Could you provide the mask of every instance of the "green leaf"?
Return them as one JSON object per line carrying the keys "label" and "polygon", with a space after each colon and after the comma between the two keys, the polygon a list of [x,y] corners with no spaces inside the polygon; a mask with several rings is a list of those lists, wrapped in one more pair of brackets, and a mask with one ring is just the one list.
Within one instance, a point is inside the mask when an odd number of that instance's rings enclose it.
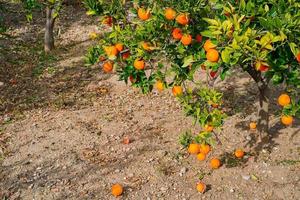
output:
{"label": "green leaf", "polygon": [[216,26],[220,26],[220,23],[216,20],[215,19],[203,18],[203,20],[204,20],[210,24]]}
{"label": "green leaf", "polygon": [[181,66],[184,68],[188,66],[192,63],[194,62],[194,60],[193,55],[191,55],[184,58],[184,64]]}
{"label": "green leaf", "polygon": [[230,57],[231,51],[227,48],[226,48],[222,51],[221,55],[222,59],[223,62],[228,63],[230,62]]}
{"label": "green leaf", "polygon": [[212,33],[212,31],[207,30],[202,32],[201,31],[201,35],[209,38],[213,38],[214,36]]}

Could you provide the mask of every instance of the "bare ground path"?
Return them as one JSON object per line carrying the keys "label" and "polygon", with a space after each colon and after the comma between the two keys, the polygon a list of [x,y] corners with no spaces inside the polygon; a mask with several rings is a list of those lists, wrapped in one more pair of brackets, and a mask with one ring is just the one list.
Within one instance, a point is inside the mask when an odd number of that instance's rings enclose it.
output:
{"label": "bare ground path", "polygon": [[[102,74],[98,68],[84,68],[82,59],[86,48],[90,43],[87,36],[89,30],[95,28],[83,19],[84,11],[75,12],[71,6],[68,11],[75,13],[74,18],[81,16],[83,21],[76,22],[70,17],[65,29],[58,41],[58,49],[53,55],[52,65],[44,64],[36,65],[42,62],[49,63],[49,57],[37,56],[35,61],[30,62],[24,58],[24,65],[12,62],[12,57],[4,62],[6,67],[13,66],[15,70],[9,71],[8,75],[1,71],[1,79],[7,87],[0,90],[4,109],[1,113],[2,122],[0,136],[0,143],[5,139],[4,157],[0,160],[0,199],[114,199],[110,194],[110,185],[117,182],[125,185],[125,193],[120,199],[140,200],[157,199],[173,200],[220,199],[248,199],[293,200],[300,199],[300,138],[299,121],[291,128],[283,128],[276,117],[272,117],[272,142],[268,145],[255,145],[244,162],[237,162],[230,157],[234,148],[241,147],[250,150],[249,144],[254,133],[249,132],[247,125],[254,115],[253,105],[256,99],[250,97],[254,90],[244,91],[245,86],[250,84],[246,76],[241,80],[228,80],[228,85],[217,84],[225,91],[226,105],[230,114],[223,131],[218,134],[223,144],[215,147],[209,158],[220,155],[224,160],[224,164],[219,170],[211,171],[208,166],[208,161],[198,162],[195,157],[187,155],[178,143],[179,134],[192,127],[191,120],[185,117],[176,100],[171,96],[169,91],[144,95],[117,80],[116,76]],[[194,187],[200,176],[204,176],[203,181],[209,185],[209,190],[204,194],[197,193]],[[15,47],[24,44],[25,51],[17,52],[16,56],[24,57],[23,53],[32,48],[22,39],[20,43],[16,42]],[[133,141],[129,144],[123,144],[123,137],[128,137]],[[31,73],[40,65],[39,75]],[[29,52],[29,56],[36,55],[40,50]],[[17,84],[10,82],[17,77]],[[21,77],[26,74],[27,79]],[[34,94],[36,98],[30,98]],[[275,104],[272,110],[276,110]]]}

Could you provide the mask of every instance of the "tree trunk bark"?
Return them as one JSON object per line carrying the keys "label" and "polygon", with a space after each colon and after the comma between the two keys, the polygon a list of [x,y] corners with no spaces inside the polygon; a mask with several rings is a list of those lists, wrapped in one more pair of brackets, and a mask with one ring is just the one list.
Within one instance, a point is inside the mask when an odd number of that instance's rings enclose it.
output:
{"label": "tree trunk bark", "polygon": [[258,117],[258,129],[259,133],[260,141],[264,140],[268,140],[269,128],[269,102],[270,90],[268,86],[268,84],[260,82],[258,84],[259,94],[259,98]]}
{"label": "tree trunk bark", "polygon": [[54,34],[53,30],[54,28],[55,18],[53,17],[54,9],[48,6],[47,5],[46,12],[46,24],[45,28],[44,43],[44,48],[45,52],[49,52],[54,49]]}

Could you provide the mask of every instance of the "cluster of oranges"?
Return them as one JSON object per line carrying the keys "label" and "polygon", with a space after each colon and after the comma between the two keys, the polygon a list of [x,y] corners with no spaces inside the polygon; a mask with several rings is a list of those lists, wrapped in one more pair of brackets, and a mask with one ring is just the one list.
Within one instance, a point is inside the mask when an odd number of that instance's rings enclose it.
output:
{"label": "cluster of oranges", "polygon": [[213,62],[218,62],[219,58],[219,54],[217,50],[216,49],[216,45],[214,44],[213,43],[211,40],[207,40],[204,45],[204,49],[206,52],[206,57],[208,61]]}
{"label": "cluster of oranges", "polygon": [[[283,107],[287,106],[291,104],[291,99],[289,95],[285,94],[281,94],[278,98],[278,104]],[[287,126],[292,124],[293,122],[293,117],[289,115],[283,115],[281,118],[281,122],[285,125]]]}
{"label": "cluster of oranges", "polygon": [[[114,64],[115,63],[112,61],[110,61],[114,59],[119,55],[117,54],[121,54],[122,57],[123,60],[125,60],[129,58],[130,54],[129,50],[123,53],[122,54],[121,53],[124,49],[124,45],[121,43],[117,43],[117,44],[109,46],[105,46],[104,49],[105,53],[110,60],[107,61],[103,63],[103,71],[107,73],[108,73],[112,72]],[[103,62],[104,61],[107,59],[103,56],[100,56],[99,59],[99,61]]]}
{"label": "cluster of oranges", "polygon": [[[211,146],[207,144],[203,144],[191,143],[188,148],[188,152],[191,154],[197,155],[196,156],[199,161],[204,161],[211,150]],[[217,169],[221,167],[222,163],[220,159],[215,157],[210,160],[210,168],[213,169]],[[242,149],[239,149],[235,150],[234,154],[236,158],[240,159],[244,157],[245,153]],[[202,193],[204,193],[206,189],[206,185],[202,182],[199,182],[197,185],[197,190]]]}
{"label": "cluster of oranges", "polygon": [[[176,11],[171,8],[167,8],[166,10],[165,8],[165,18],[170,21],[175,20],[180,25],[184,26],[188,25],[190,20],[188,14],[184,13],[181,13],[177,15]],[[182,30],[179,28],[174,28],[172,32],[172,37],[176,40],[180,41],[184,46],[189,46],[192,42],[193,39],[191,34],[187,33],[184,34]],[[202,36],[198,34],[195,39],[196,39],[197,42],[201,42],[202,40]]]}

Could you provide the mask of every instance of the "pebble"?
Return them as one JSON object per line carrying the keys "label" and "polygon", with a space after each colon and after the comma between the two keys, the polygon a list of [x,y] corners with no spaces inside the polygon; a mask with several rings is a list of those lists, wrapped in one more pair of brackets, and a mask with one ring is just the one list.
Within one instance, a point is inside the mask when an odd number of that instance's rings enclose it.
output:
{"label": "pebble", "polygon": [[179,175],[182,176],[187,172],[187,168],[186,167],[182,167],[184,168],[181,168]]}
{"label": "pebble", "polygon": [[242,178],[245,180],[249,180],[250,178],[250,176],[248,175],[242,175]]}
{"label": "pebble", "polygon": [[246,140],[251,141],[252,140],[251,136],[247,136],[246,139]]}
{"label": "pebble", "polygon": [[4,82],[0,82],[0,87],[4,85]]}
{"label": "pebble", "polygon": [[230,191],[232,194],[234,191],[234,189],[231,188]]}
{"label": "pebble", "polygon": [[159,189],[163,192],[165,192],[169,189],[166,187],[162,187]]}

